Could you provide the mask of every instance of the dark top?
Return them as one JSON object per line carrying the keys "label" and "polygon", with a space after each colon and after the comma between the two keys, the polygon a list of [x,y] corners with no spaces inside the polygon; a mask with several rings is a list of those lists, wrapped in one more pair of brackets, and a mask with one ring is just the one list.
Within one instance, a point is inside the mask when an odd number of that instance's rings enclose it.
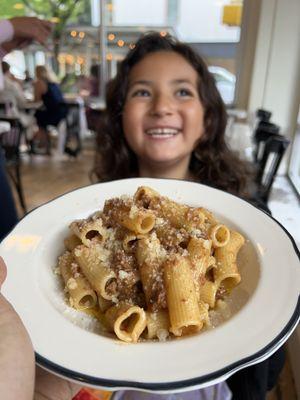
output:
{"label": "dark top", "polygon": [[47,90],[45,94],[42,95],[43,104],[43,108],[36,111],[35,116],[37,120],[38,125],[45,128],[49,125],[57,126],[62,119],[66,117],[67,113],[67,106],[64,99],[61,91],[59,87],[56,83],[50,82],[46,82],[47,86]]}

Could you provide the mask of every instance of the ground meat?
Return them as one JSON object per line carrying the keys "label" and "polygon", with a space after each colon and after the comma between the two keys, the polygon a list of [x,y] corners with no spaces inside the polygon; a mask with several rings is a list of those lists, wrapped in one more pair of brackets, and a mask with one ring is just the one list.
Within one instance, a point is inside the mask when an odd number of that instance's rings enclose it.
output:
{"label": "ground meat", "polygon": [[114,279],[111,280],[107,283],[105,287],[105,291],[110,295],[116,295],[118,291],[117,285],[117,281]]}
{"label": "ground meat", "polygon": [[123,249],[117,249],[113,255],[112,260],[112,268],[116,275],[116,281],[118,296],[119,301],[123,300],[132,301],[137,297],[137,288],[135,287],[137,283],[140,279],[139,271],[137,265],[134,255],[126,253]]}
{"label": "ground meat", "polygon": [[227,290],[222,286],[220,286],[217,291],[216,294],[216,300],[224,300],[224,298],[225,298],[227,294]]}

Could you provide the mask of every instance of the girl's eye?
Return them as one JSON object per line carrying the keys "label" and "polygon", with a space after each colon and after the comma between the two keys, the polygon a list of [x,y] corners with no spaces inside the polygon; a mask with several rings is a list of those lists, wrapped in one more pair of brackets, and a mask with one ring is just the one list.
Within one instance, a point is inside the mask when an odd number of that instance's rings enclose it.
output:
{"label": "girl's eye", "polygon": [[150,92],[148,90],[144,89],[138,89],[140,90],[135,90],[137,91],[133,92],[132,97],[148,97],[150,96]]}
{"label": "girl's eye", "polygon": [[182,88],[183,89],[179,89],[177,92],[177,96],[178,95],[181,97],[192,96],[192,92],[188,89],[186,89]]}

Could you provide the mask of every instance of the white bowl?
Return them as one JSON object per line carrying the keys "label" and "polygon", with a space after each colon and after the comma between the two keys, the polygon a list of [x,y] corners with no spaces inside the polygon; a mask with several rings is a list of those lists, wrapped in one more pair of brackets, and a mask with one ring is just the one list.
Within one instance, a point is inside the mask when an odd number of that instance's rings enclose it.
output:
{"label": "white bowl", "polygon": [[[0,253],[8,265],[8,277],[3,287],[3,292],[20,315],[31,337],[39,365],[63,377],[89,385],[112,390],[128,388],[162,393],[182,391],[209,386],[225,379],[238,370],[266,359],[287,340],[298,323],[300,311],[299,291],[300,283],[299,252],[292,237],[276,220],[247,202],[227,193],[196,183],[174,180],[162,180],[137,178],[92,185],[68,193],[36,209],[24,217],[0,245]],[[70,308],[65,303],[61,284],[53,272],[58,257],[63,251],[63,239],[67,235],[69,223],[75,219],[86,217],[103,206],[104,200],[125,194],[132,195],[140,185],[147,185],[178,202],[194,206],[203,206],[211,210],[222,221],[241,232],[247,239],[238,260],[243,281],[233,292],[232,317],[213,329],[190,337],[164,342],[143,342],[135,344],[126,344],[95,332],[97,326],[89,317]]]}

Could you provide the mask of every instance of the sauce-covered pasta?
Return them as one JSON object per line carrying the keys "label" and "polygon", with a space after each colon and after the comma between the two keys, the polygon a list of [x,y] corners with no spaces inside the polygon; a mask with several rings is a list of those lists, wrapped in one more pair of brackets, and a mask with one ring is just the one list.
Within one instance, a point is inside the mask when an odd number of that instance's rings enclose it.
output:
{"label": "sauce-covered pasta", "polygon": [[241,279],[237,264],[237,255],[245,240],[241,234],[230,229],[216,219],[212,213],[203,207],[196,208],[181,204],[161,195],[149,187],[139,187],[133,197],[124,196],[107,200],[102,211],[98,211],[86,219],[73,221],[70,226],[70,234],[65,240],[65,252],[58,258],[58,269],[61,274],[70,305],[76,309],[92,311],[104,321],[106,328],[122,341],[135,343],[139,340],[165,340],[169,337],[178,337],[197,332],[210,324],[210,311],[215,309],[219,302],[228,296]]}

